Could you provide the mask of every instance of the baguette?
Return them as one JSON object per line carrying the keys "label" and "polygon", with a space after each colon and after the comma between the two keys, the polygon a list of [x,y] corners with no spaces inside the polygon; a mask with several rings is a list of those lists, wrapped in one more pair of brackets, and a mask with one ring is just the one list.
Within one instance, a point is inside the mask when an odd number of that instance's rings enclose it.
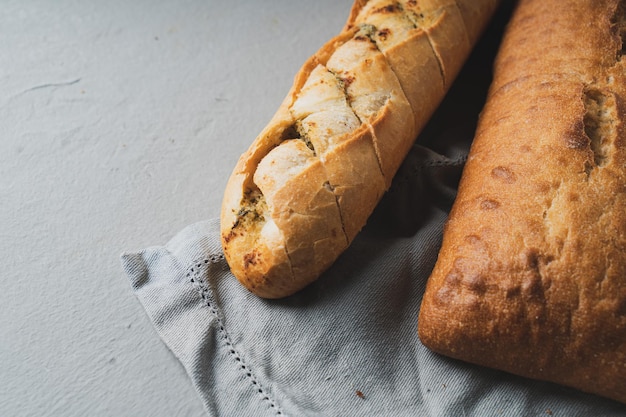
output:
{"label": "baguette", "polygon": [[521,0],[515,10],[496,59],[494,77],[459,188],[458,194],[445,228],[441,250],[423,298],[418,323],[418,335],[428,348],[445,355],[531,378],[555,382],[626,403],[626,125],[626,61],[623,56],[626,27],[625,2],[614,0]]}
{"label": "baguette", "polygon": [[226,186],[221,213],[221,232],[223,251],[232,272],[245,287],[261,297],[278,298],[292,294],[318,278],[352,242],[391,183],[393,177],[419,133],[438,105],[463,64],[480,32],[496,8],[497,0],[410,0],[356,0],[344,29],[307,60],[295,77],[292,88],[269,123],[239,160]]}

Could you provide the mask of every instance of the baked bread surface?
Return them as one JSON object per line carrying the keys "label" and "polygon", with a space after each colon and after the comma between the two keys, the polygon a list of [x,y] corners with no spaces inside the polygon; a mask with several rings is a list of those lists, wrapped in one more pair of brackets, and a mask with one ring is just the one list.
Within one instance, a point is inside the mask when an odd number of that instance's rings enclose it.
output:
{"label": "baked bread surface", "polygon": [[294,80],[293,86],[272,119],[239,160],[226,186],[221,215],[222,246],[231,270],[243,285],[259,296],[270,298],[284,297],[299,290],[314,280],[335,261],[359,232],[385,191],[416,138],[438,105],[466,59],[476,38],[496,8],[497,0],[356,0],[344,29],[304,63]]}
{"label": "baked bread surface", "polygon": [[426,346],[445,355],[529,377],[559,383],[626,403],[626,133],[625,129],[626,59],[622,55],[625,3],[614,0],[520,0],[496,59],[494,78],[452,211],[446,226],[442,247],[422,303],[418,326],[420,338]]}

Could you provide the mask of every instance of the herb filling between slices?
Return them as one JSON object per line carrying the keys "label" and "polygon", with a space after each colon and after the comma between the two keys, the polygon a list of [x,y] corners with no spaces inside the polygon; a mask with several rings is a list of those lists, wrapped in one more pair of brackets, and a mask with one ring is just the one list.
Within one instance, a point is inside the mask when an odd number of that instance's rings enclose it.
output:
{"label": "herb filling between slices", "polygon": [[234,229],[238,227],[242,227],[246,229],[250,228],[252,226],[257,225],[265,221],[264,215],[263,214],[267,208],[267,206],[264,195],[257,189],[253,190],[249,190],[245,193],[241,203],[241,207],[237,213],[237,219],[231,229]]}

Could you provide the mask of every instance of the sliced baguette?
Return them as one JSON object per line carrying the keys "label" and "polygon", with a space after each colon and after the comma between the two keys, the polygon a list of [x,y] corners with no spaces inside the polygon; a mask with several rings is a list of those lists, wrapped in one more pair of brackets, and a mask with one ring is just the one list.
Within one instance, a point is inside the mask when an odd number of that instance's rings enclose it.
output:
{"label": "sliced baguette", "polygon": [[[418,134],[436,108],[470,52],[472,42],[461,10],[453,0],[373,0],[369,1],[357,0],[341,33],[326,44],[306,62],[296,76],[292,88],[273,118],[240,159],[225,189],[221,218],[222,246],[232,272],[249,290],[262,297],[277,298],[292,294],[316,279],[345,250],[361,229],[387,188]],[[472,8],[472,30],[476,32],[486,24],[497,5],[493,0],[475,0],[482,5],[480,16]]]}

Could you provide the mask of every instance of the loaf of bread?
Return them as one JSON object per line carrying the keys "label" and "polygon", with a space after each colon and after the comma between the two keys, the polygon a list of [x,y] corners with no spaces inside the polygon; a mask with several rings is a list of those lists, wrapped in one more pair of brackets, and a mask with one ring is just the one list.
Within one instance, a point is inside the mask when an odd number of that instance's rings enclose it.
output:
{"label": "loaf of bread", "polygon": [[507,29],[496,60],[494,77],[452,210],[446,225],[442,246],[423,299],[417,328],[424,345],[441,354],[535,379],[551,381],[626,403],[626,124],[626,59],[624,55],[624,35],[626,31],[626,2],[615,0],[520,0]]}
{"label": "loaf of bread", "polygon": [[393,177],[416,138],[442,99],[497,5],[498,0],[435,0],[356,0],[343,30],[306,61],[296,76],[291,89],[273,118],[238,161],[225,190],[221,216],[222,247],[232,272],[243,285],[260,297],[277,298],[292,294],[318,278],[352,242],[389,186]]}
{"label": "loaf of bread", "polygon": [[366,222],[419,133],[438,105],[463,64],[477,38],[496,7],[497,0],[440,0],[356,0],[343,31],[308,59],[296,76],[292,88],[269,123],[239,160],[225,190],[221,216],[221,229],[223,250],[232,272],[242,284],[257,295],[268,298],[284,297],[297,291],[316,279],[348,246]]}

